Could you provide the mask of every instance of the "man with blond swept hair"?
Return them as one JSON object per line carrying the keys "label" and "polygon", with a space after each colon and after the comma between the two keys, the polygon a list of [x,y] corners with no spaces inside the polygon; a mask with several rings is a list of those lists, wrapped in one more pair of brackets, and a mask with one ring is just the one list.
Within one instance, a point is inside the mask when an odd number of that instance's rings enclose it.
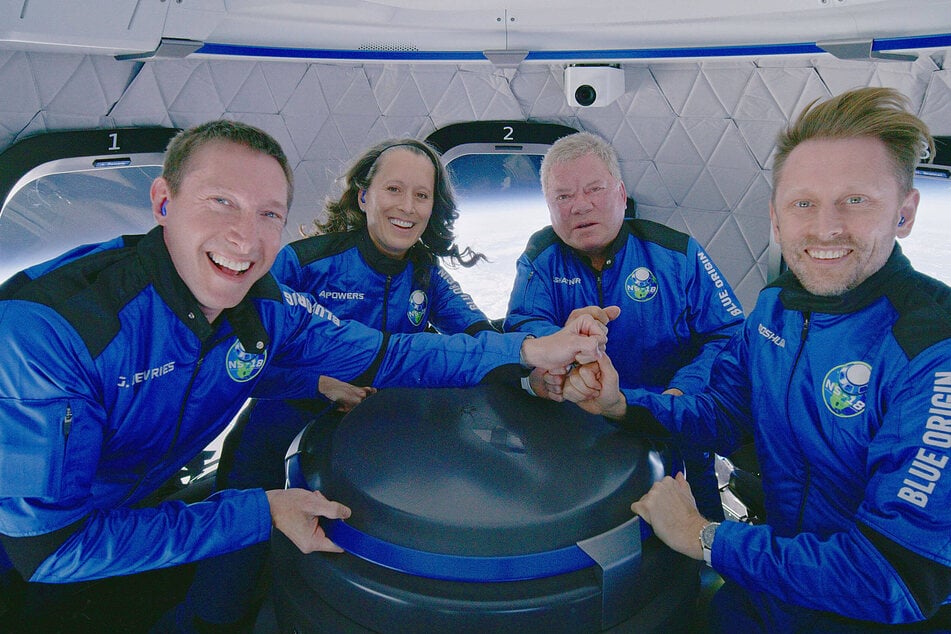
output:
{"label": "man with blond swept hair", "polygon": [[910,233],[920,197],[913,184],[915,166],[934,145],[926,125],[909,111],[907,99],[893,89],[866,87],[809,106],[779,139],[770,209],[774,232],[789,270],[763,290],[743,330],[716,360],[709,388],[699,395],[676,398],[620,391],[610,359],[578,369],[567,380],[564,397],[639,429],[663,427],[728,454],[746,432],[754,435],[765,491],[766,525],[709,522],[695,508],[689,485],[681,478],[665,478],[631,506],[669,546],[689,556],[707,561],[726,581],[713,600],[713,630],[794,632],[947,631],[951,628],[951,288],[914,270],[894,240]]}

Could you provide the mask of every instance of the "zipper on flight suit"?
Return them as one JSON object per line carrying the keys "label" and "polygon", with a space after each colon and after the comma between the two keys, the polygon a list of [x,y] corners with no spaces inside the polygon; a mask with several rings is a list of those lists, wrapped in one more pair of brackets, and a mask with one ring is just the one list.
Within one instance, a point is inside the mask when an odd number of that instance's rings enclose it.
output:
{"label": "zipper on flight suit", "polygon": [[[794,375],[799,362],[803,353],[811,322],[811,312],[805,312],[803,325],[801,331],[800,342],[793,365],[792,365],[787,383],[786,394],[786,408],[787,419],[790,425],[789,416],[790,411],[789,400]],[[804,511],[809,492],[811,485],[811,466],[808,460],[803,460],[803,467],[805,478],[800,502],[797,515],[797,530],[801,530]],[[800,447],[800,455],[804,455]]]}
{"label": "zipper on flight suit", "polygon": [[604,270],[612,265],[614,259],[606,259],[601,270],[597,270],[595,278],[596,284],[598,306],[603,308],[605,304],[603,292],[602,276]]}
{"label": "zipper on flight suit", "polygon": [[64,439],[65,442],[66,438],[67,440],[70,433],[73,420],[73,415],[70,404],[67,403],[62,427]]}
{"label": "zipper on flight suit", "polygon": [[384,289],[382,311],[382,321],[380,331],[385,333],[388,331],[387,326],[389,295],[392,279],[392,275],[387,275]]}

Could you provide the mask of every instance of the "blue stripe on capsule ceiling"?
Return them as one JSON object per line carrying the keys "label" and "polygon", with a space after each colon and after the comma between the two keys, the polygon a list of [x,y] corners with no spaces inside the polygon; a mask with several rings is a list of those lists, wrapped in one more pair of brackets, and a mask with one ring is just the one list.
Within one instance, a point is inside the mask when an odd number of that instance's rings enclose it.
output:
{"label": "blue stripe on capsule ceiling", "polygon": [[[525,61],[569,61],[577,59],[598,59],[602,60],[733,57],[815,54],[826,52],[812,42],[796,43],[698,47],[586,50],[530,51]],[[321,49],[249,46],[218,43],[204,43],[195,53],[206,55],[283,58],[288,59],[327,59],[349,61],[426,61],[483,62],[487,59],[482,51],[408,51]],[[951,46],[951,34],[933,34],[907,37],[881,38],[873,41],[872,50],[878,51],[920,48],[938,48]]]}

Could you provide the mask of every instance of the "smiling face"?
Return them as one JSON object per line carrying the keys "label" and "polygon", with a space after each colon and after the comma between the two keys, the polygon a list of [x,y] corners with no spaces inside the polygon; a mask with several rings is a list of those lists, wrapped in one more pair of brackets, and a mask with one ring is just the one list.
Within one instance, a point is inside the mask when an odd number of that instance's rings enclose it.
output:
{"label": "smiling face", "polygon": [[623,183],[614,177],[601,159],[592,154],[587,154],[581,157],[552,165],[548,176],[546,198],[554,231],[566,244],[588,256],[595,267],[600,269],[604,262],[606,249],[617,235],[623,222],[627,196]]}
{"label": "smiling face", "polygon": [[[158,178],[153,182],[151,191],[153,215],[163,228],[166,245],[177,272],[196,298],[209,322],[213,322],[223,310],[237,305],[255,282],[267,273],[281,245],[282,233],[287,216],[288,183],[277,159],[239,144],[228,141],[214,141],[199,148],[189,159],[178,191],[172,194],[165,178]],[[166,215],[161,214],[162,204],[167,198]]]}
{"label": "smiling face", "polygon": [[790,153],[779,176],[770,210],[775,238],[780,245],[785,262],[806,289],[815,295],[834,296],[855,288],[884,265],[893,248],[896,237],[906,237],[911,231],[919,198],[918,190],[902,193],[893,165],[882,142],[872,136],[840,139],[814,139],[803,142]]}
{"label": "smiling face", "polygon": [[435,169],[429,158],[404,147],[395,147],[380,154],[372,181],[359,198],[360,209],[366,214],[368,231],[372,241],[379,250],[390,257],[402,259],[426,229],[433,209],[433,197],[435,181]]}

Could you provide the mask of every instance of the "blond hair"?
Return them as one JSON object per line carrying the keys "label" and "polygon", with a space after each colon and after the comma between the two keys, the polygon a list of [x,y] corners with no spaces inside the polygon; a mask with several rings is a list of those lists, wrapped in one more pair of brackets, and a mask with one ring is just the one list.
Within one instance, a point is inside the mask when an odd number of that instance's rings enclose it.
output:
{"label": "blond hair", "polygon": [[932,160],[935,152],[934,142],[926,124],[910,112],[910,102],[906,96],[894,89],[870,87],[849,91],[822,102],[815,100],[804,109],[796,121],[780,134],[777,141],[778,152],[775,158],[772,171],[773,192],[779,182],[786,159],[798,145],[811,139],[844,139],[862,137],[876,138],[882,141],[892,162],[895,176],[903,193],[912,190],[915,168],[922,160]]}

